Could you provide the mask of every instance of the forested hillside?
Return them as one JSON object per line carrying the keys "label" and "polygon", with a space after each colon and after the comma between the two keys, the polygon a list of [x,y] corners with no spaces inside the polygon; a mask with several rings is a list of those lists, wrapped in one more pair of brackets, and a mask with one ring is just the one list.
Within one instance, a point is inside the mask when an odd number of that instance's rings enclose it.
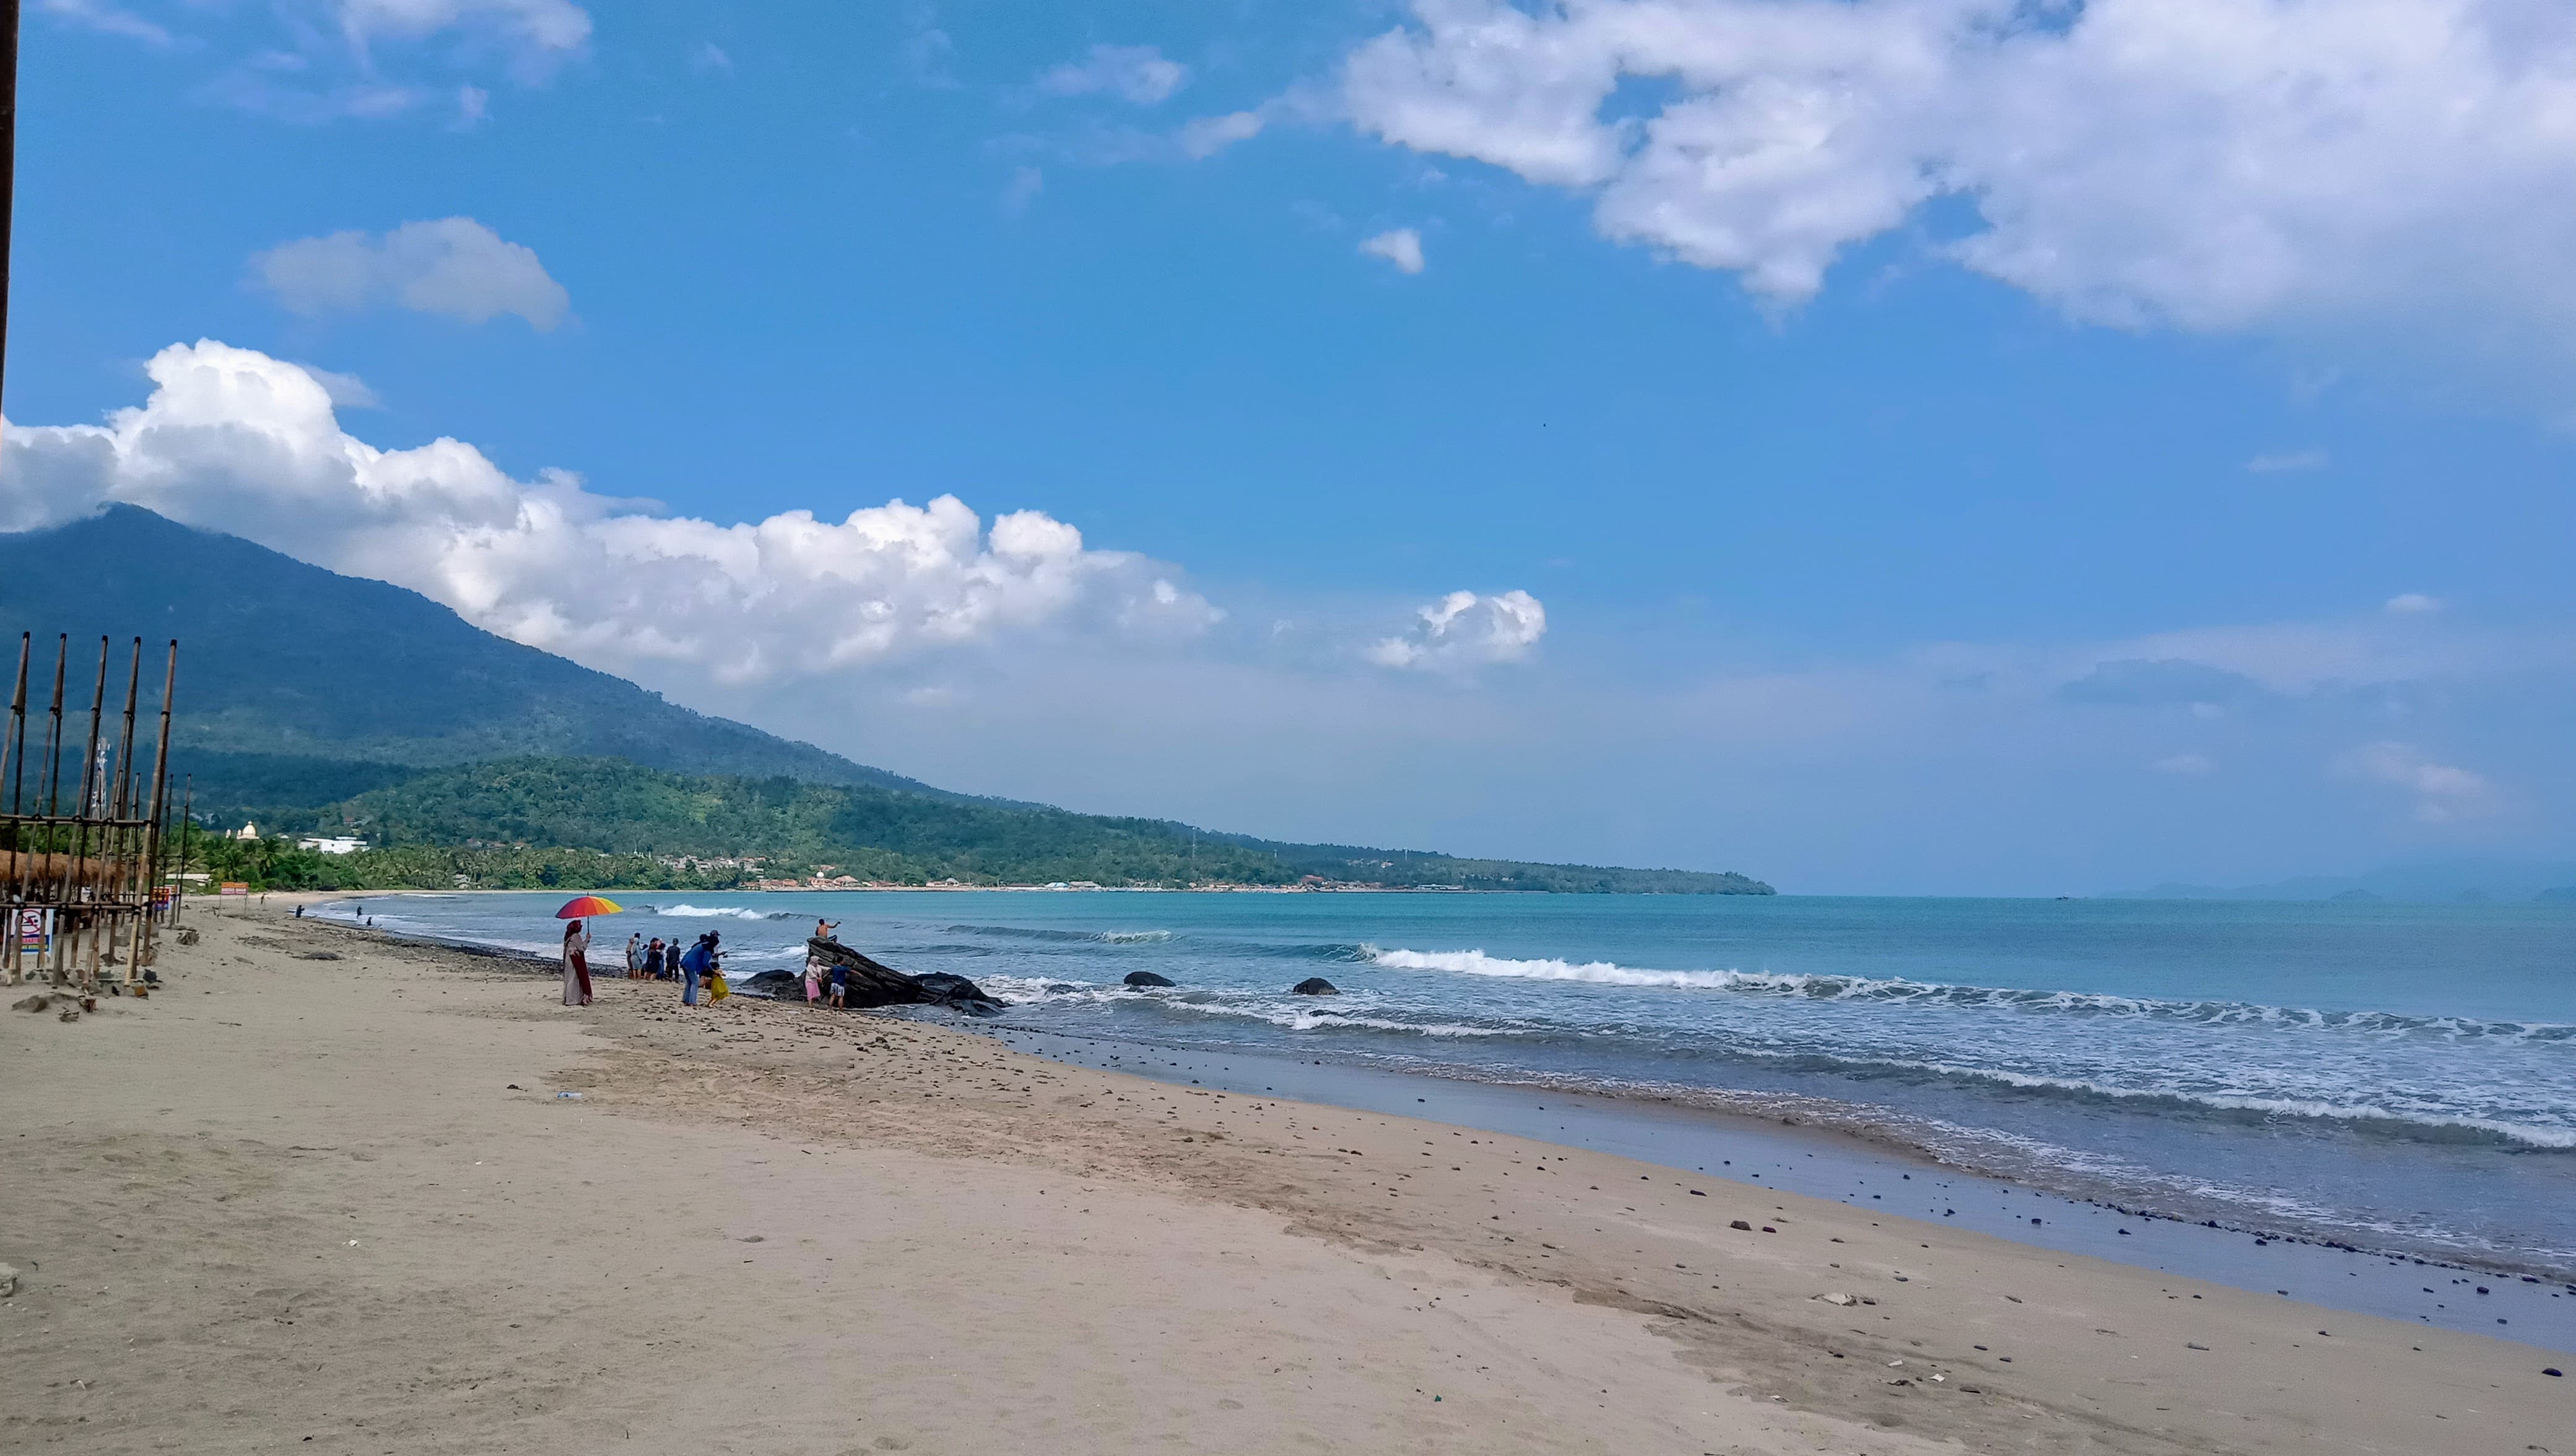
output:
{"label": "forested hillside", "polygon": [[[574,862],[544,853],[567,850],[624,858],[590,869],[658,887],[692,887],[769,876],[798,877],[827,867],[865,882],[1015,884],[1086,880],[1106,885],[1290,884],[1306,876],[1374,884],[1589,892],[1768,893],[1768,887],[1740,876],[1459,859],[1434,853],[1275,843],[1209,834],[1172,822],[937,798],[869,785],[826,785],[787,779],[677,775],[613,759],[522,758],[425,771],[330,806],[306,825],[274,817],[276,825],[365,836],[377,850],[360,856],[285,858],[269,849],[246,871],[283,884],[307,874],[343,884],[446,888],[458,874],[479,882],[561,874]],[[759,860],[759,871],[676,862]]]}

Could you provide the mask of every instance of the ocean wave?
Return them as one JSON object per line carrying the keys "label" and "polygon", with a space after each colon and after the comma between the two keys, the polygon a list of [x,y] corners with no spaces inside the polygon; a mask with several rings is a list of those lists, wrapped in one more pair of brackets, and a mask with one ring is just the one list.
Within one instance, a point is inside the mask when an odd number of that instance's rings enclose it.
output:
{"label": "ocean wave", "polygon": [[1438,971],[1497,978],[1572,982],[1625,987],[1728,991],[1828,1001],[1941,1006],[2097,1017],[2130,1017],[2209,1025],[2243,1025],[2395,1035],[2422,1034],[2454,1038],[2490,1038],[2543,1042],[2576,1042],[2576,1024],[2482,1020],[2468,1017],[2407,1015],[2374,1011],[2323,1011],[2215,1001],[2173,1001],[2092,993],[1944,984],[1902,979],[1725,970],[1665,970],[1628,967],[1614,963],[1493,957],[1480,950],[1426,952],[1362,946],[1366,961],[1392,969]]}
{"label": "ocean wave", "polygon": [[1051,928],[975,925],[960,924],[944,927],[944,933],[977,935],[1068,943],[1093,944],[1140,944],[1170,941],[1175,933],[1169,930],[1078,931]]}
{"label": "ocean wave", "polygon": [[764,912],[742,907],[702,907],[685,904],[662,907],[657,913],[666,917],[689,918],[732,918],[753,921],[778,920],[795,918],[795,912]]}
{"label": "ocean wave", "polygon": [[1504,1037],[1525,1035],[1520,1029],[1447,1022],[1405,1021],[1367,1014],[1374,1005],[1344,1006],[1270,992],[1213,991],[1195,988],[1145,988],[1009,976],[989,976],[978,979],[979,986],[1008,1004],[1023,1005],[1084,1003],[1257,1020],[1292,1031],[1346,1030],[1401,1033],[1437,1037]]}

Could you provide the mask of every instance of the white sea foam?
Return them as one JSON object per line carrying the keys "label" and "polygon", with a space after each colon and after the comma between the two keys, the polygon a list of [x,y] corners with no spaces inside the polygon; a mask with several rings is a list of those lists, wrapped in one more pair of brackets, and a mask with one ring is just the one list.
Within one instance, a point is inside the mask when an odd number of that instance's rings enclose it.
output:
{"label": "white sea foam", "polygon": [[2132,1017],[2212,1025],[2257,1025],[2292,1030],[2328,1030],[2379,1035],[2427,1034],[2452,1039],[2491,1038],[2545,1042],[2576,1042],[2576,1023],[2492,1021],[2452,1016],[2414,1016],[2374,1011],[2323,1011],[2218,1001],[2172,1001],[2084,992],[1944,984],[1903,979],[1726,970],[1669,970],[1629,967],[1614,963],[1493,957],[1480,950],[1428,952],[1361,945],[1362,960],[1392,969],[1436,971],[1496,978],[1584,983],[1628,987],[1732,991],[1826,1001],[1898,1003],[2101,1017]]}
{"label": "white sea foam", "polygon": [[1523,1035],[1520,1030],[1438,1022],[1402,1021],[1367,1015],[1358,1007],[1319,1003],[1308,997],[1284,1002],[1278,993],[1132,987],[1053,979],[990,975],[978,979],[979,987],[1010,1004],[1150,1004],[1169,1011],[1258,1020],[1293,1031],[1362,1029],[1447,1037],[1490,1037]]}
{"label": "white sea foam", "polygon": [[1606,962],[1576,963],[1553,959],[1511,959],[1488,956],[1483,951],[1423,952],[1362,946],[1363,959],[1393,969],[1441,971],[1490,977],[1577,982],[1620,986],[1725,989],[1743,980],[1739,973],[1728,971],[1688,971],[1637,969]]}
{"label": "white sea foam", "polygon": [[666,917],[689,918],[732,918],[755,921],[775,918],[772,914],[740,907],[700,907],[684,904],[661,907],[658,913]]}

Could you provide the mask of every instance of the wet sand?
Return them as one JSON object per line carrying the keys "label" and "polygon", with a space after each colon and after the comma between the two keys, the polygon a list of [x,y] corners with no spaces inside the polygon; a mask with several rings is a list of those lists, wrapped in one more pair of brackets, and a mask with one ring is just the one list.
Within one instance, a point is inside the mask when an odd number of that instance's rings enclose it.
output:
{"label": "wet sand", "polygon": [[2347,1313],[1573,1146],[1068,1065],[942,1025],[756,1001],[683,1011],[671,986],[602,979],[594,1008],[556,1005],[552,981],[506,962],[287,918],[281,901],[167,953],[165,990],[74,1023],[10,1012],[0,1039],[9,1107],[0,1254],[22,1277],[0,1316],[0,1448],[81,1450],[822,1452],[1019,1450],[1797,1452],[2576,1451],[2576,1392],[2532,1346]]}

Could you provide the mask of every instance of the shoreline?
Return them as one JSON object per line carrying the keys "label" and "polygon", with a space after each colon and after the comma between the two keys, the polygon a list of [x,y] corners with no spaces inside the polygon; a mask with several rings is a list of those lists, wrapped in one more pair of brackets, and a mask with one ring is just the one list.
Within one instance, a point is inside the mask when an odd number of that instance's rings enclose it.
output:
{"label": "shoreline", "polygon": [[681,1015],[666,984],[600,980],[600,1005],[570,1010],[516,965],[274,911],[204,917],[202,945],[169,949],[160,993],[73,1024],[12,1017],[4,1051],[50,1094],[18,1108],[24,1176],[0,1184],[0,1257],[30,1272],[0,1318],[0,1428],[22,1436],[243,1451],[315,1436],[316,1451],[556,1449],[1131,1449],[1788,1452],[1916,1456],[1943,1449],[2124,1452],[2513,1450],[2556,1443],[2576,1394],[2530,1346],[2354,1315],[1556,1142],[1045,1061],[954,1025],[748,999]]}
{"label": "shoreline", "polygon": [[[1334,1059],[1337,1078],[1315,1080],[1307,1096],[1339,1106],[1382,1110],[1394,1093],[1373,1100],[1346,1093],[1378,1076],[1511,1093],[1526,1092],[1654,1115],[1684,1109],[1704,1124],[1795,1135],[1842,1174],[1873,1160],[1890,1160],[1988,1191],[1982,1206],[1944,1216],[2012,1241],[2180,1272],[2264,1293],[2279,1288],[2277,1252],[2249,1262],[2250,1251],[2304,1248],[2332,1254],[2362,1270],[2352,1292],[2326,1299],[2334,1307],[2464,1329],[2495,1321],[2497,1314],[2475,1315],[2404,1277],[2404,1269],[2437,1270],[2487,1277],[2490,1288],[2540,1289],[2559,1298],[2501,1313],[2508,1330],[2548,1330],[2551,1348],[2576,1351],[2576,1275],[2537,1256],[2413,1247],[2369,1228],[2287,1216],[2268,1224],[2220,1213],[2216,1219],[2157,1208],[2155,1190],[2033,1181],[2007,1168],[1980,1165],[1933,1143],[1836,1103],[1807,1106],[1788,1094],[1743,1093],[1741,1105],[1721,1105],[1726,1095],[1695,1087],[1616,1087],[1534,1078],[1498,1077],[1437,1065],[1398,1069],[1358,1059]],[[1146,1040],[1013,1028],[1006,1020],[974,1030],[1042,1037],[1056,1055],[1083,1065],[1105,1065],[1080,1053],[1086,1042],[1133,1047],[1205,1067],[1232,1060],[1300,1064],[1276,1052],[1198,1052]],[[2055,1200],[2089,1221],[2113,1215],[2141,1224],[2141,1230],[2076,1242],[2059,1237],[2061,1224],[2043,1223],[2034,1235],[2024,1215],[2006,1214],[2001,1197]],[[2135,1241],[2146,1225],[2166,1231],[2160,1261],[2131,1251],[2148,1247]],[[1799,1186],[1819,1197],[1839,1197],[1841,1185],[1811,1180]],[[1522,1118],[1490,1129],[1536,1135]],[[1631,1154],[1684,1167],[1674,1158],[1658,1158],[1631,1140]],[[478,943],[416,934],[424,942],[464,947]],[[316,900],[348,900],[346,894],[327,894]]]}

